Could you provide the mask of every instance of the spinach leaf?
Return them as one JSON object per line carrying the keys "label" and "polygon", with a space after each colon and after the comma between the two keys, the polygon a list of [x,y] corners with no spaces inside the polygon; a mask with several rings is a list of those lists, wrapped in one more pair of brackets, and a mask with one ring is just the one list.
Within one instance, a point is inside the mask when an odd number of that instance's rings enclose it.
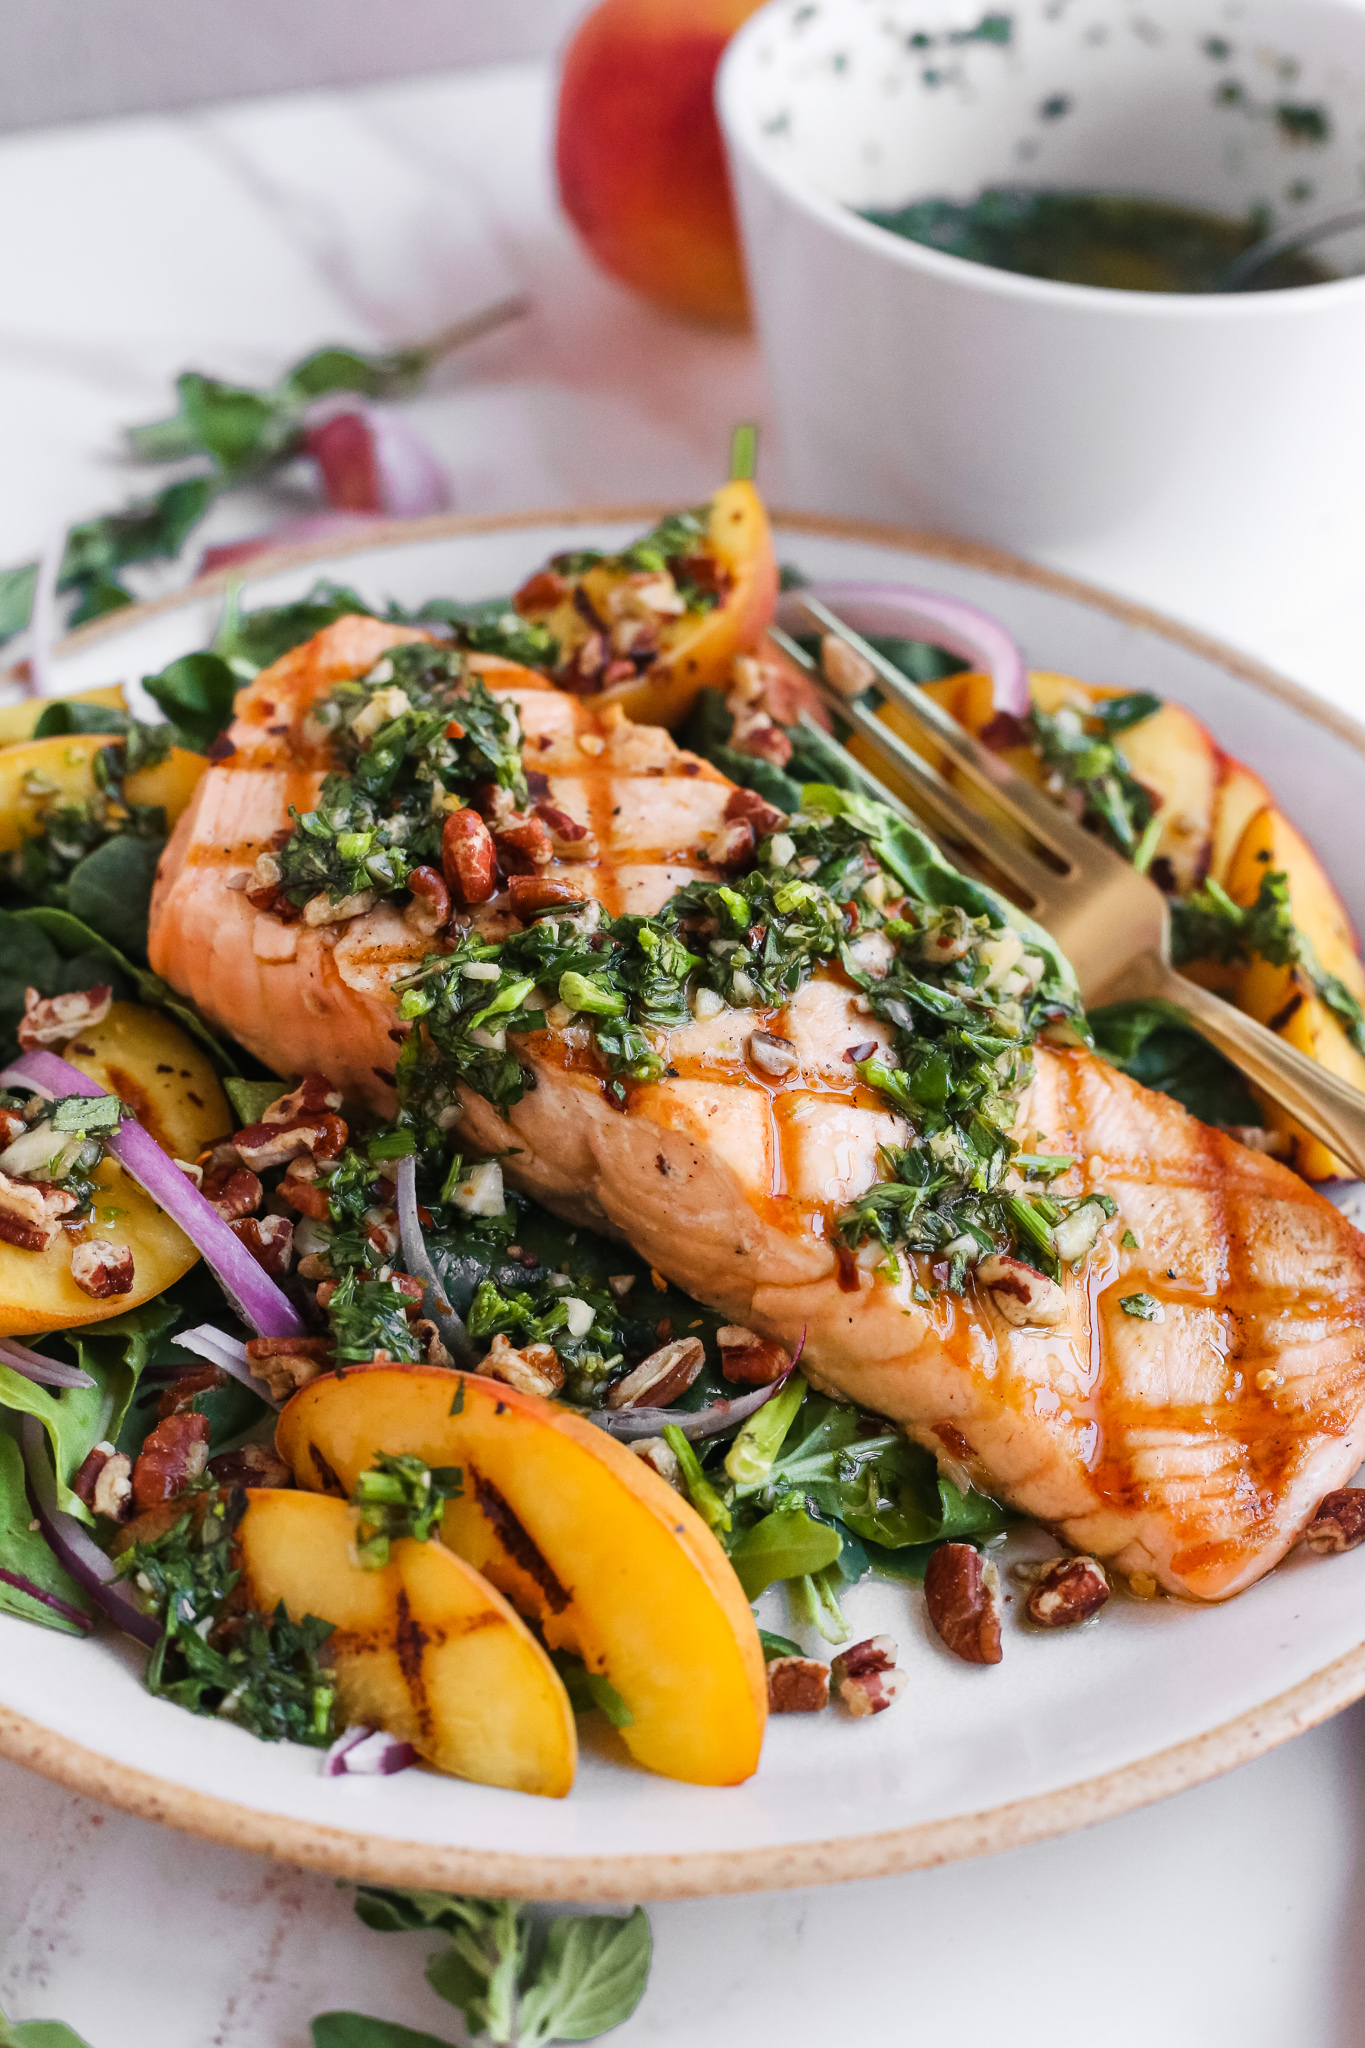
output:
{"label": "spinach leaf", "polygon": [[127,714],[107,705],[64,699],[56,699],[48,703],[39,714],[33,725],[31,737],[37,739],[74,733],[87,733],[125,735],[132,722]]}
{"label": "spinach leaf", "polygon": [[151,895],[165,839],[120,834],[105,841],[76,865],[66,888],[70,914],[123,953],[145,956]]}
{"label": "spinach leaf", "polygon": [[294,647],[302,644],[339,618],[350,615],[377,616],[372,607],[351,588],[325,580],[317,582],[303,600],[243,613],[232,598],[226,606],[212,652],[229,666],[238,681],[248,681]]}
{"label": "spinach leaf", "polygon": [[1264,1114],[1238,1071],[1185,1022],[1177,1005],[1157,999],[1110,1004],[1089,1012],[1096,1050],[1140,1084],[1173,1097],[1203,1122],[1214,1125],[1261,1125]]}
{"label": "spinach leaf", "polygon": [[192,750],[204,752],[231,721],[238,677],[221,654],[197,651],[178,658],[157,675],[143,677],[143,686]]}
{"label": "spinach leaf", "polygon": [[[352,2012],[336,2011],[317,2016],[311,2023],[312,2048],[451,2048],[451,2044],[441,2041],[429,2034],[411,2029],[397,2023]],[[0,2048],[5,2047],[0,2037]]]}
{"label": "spinach leaf", "polygon": [[[84,1634],[79,1617],[95,1613],[85,1593],[60,1565],[40,1531],[31,1528],[32,1512],[27,1498],[22,1457],[17,1443],[0,1421],[0,1610],[68,1633]],[[0,2045],[5,2040],[0,2022]]]}
{"label": "spinach leaf", "polygon": [[839,1532],[827,1522],[814,1519],[797,1496],[791,1495],[741,1535],[730,1552],[730,1560],[747,1598],[753,1603],[772,1583],[816,1574],[838,1560],[844,1545]]}
{"label": "spinach leaf", "polygon": [[533,1979],[521,1996],[518,2041],[521,2048],[535,2048],[552,2040],[577,2041],[593,2039],[626,2021],[643,1997],[651,1964],[652,1946],[649,1920],[638,1906],[626,1920],[607,1916],[560,1916],[551,1921]]}

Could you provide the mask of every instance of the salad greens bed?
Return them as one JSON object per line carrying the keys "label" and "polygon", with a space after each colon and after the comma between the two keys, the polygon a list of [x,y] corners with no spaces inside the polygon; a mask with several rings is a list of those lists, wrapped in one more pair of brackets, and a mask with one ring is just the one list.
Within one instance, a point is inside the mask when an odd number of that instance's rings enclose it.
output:
{"label": "salad greens bed", "polygon": [[[1038,1037],[1090,1042],[1073,977],[1044,932],[946,864],[930,842],[877,801],[852,757],[809,725],[795,728],[786,769],[733,750],[725,701],[713,690],[700,699],[687,740],[780,809],[747,876],[686,886],[655,916],[604,918],[596,904],[538,915],[501,942],[466,935],[400,983],[399,1115],[386,1127],[351,1118],[347,1145],[316,1174],[324,1209],[295,1228],[301,1272],[333,1284],[311,1321],[341,1362],[425,1356],[376,1215],[393,1202],[398,1161],[412,1160],[428,1256],[476,1345],[550,1346],[569,1401],[593,1413],[615,1381],[666,1341],[698,1336],[707,1362],[670,1414],[678,1420],[733,1393],[719,1371],[717,1320],[629,1253],[555,1219],[518,1193],[471,1201],[471,1166],[451,1145],[460,1083],[506,1111],[528,1086],[516,1041],[554,1015],[590,1043],[620,1100],[666,1071],[650,1032],[761,999],[777,1005],[825,962],[838,961],[886,1039],[859,1047],[856,1077],[902,1115],[906,1142],[883,1153],[883,1175],[838,1223],[844,1257],[869,1256],[894,1279],[908,1259],[918,1301],[961,1290],[977,1257],[1004,1248],[1051,1275],[1089,1250],[1113,1203],[1053,1191],[1070,1157],[1024,1152],[1010,1133]],[[439,626],[442,643],[394,649],[363,682],[341,685],[316,711],[336,768],[277,856],[279,894],[296,908],[322,889],[337,903],[401,890],[413,867],[438,857],[439,817],[480,782],[527,801],[515,716],[462,671],[470,645],[549,664],[555,655],[506,604],[375,610],[345,586],[321,582],[299,603],[249,613],[231,604],[212,650],[180,658],[147,684],[179,743],[211,749],[242,681],[346,612]],[[880,1419],[811,1391],[799,1371],[736,1431],[695,1443],[672,1421],[664,1428],[690,1499],[726,1548],[750,1600],[782,1584],[794,1619],[837,1643],[848,1637],[840,1593],[869,1573],[915,1581],[938,1542],[986,1542],[1005,1527],[1001,1508],[939,1475],[934,1459]],[[146,968],[146,895],[165,824],[120,801],[125,776],[165,751],[168,732],[85,706],[51,705],[46,730],[108,732],[95,804],[78,819],[54,810],[0,887],[0,1035],[12,1034],[29,986],[49,995],[110,980],[117,995],[166,1009],[211,1052],[243,1124],[282,1092]],[[92,1626],[91,1604],[34,1527],[15,1423],[32,1415],[47,1435],[61,1510],[93,1523],[69,1482],[97,1443],[137,1456],[174,1368],[189,1369],[175,1331],[232,1319],[203,1267],[147,1307],[39,1344],[47,1357],[72,1353],[94,1385],[56,1390],[0,1362],[0,1610],[78,1634]],[[177,1521],[127,1551],[118,1568],[161,1627],[146,1682],[194,1711],[231,1714],[259,1734],[326,1745],[336,1731],[323,1623],[233,1618],[232,1507],[205,1478]],[[1159,1004],[1120,1005],[1091,1019],[1100,1050],[1215,1123],[1257,1120],[1239,1078]],[[1150,801],[1125,768],[1117,739],[1156,699],[1118,699],[1083,749],[1063,726],[1039,737],[1110,837],[1140,862],[1151,838]],[[366,1474],[358,1497],[377,1561],[396,1529],[429,1534],[445,1477],[420,1471]],[[195,1396],[214,1455],[269,1436],[270,1409],[237,1381]],[[1226,949],[1297,943],[1274,891],[1250,913],[1212,898],[1189,907]],[[898,640],[886,650],[920,681],[954,666],[935,651]],[[576,1704],[618,1714],[611,1687],[568,1668]]]}

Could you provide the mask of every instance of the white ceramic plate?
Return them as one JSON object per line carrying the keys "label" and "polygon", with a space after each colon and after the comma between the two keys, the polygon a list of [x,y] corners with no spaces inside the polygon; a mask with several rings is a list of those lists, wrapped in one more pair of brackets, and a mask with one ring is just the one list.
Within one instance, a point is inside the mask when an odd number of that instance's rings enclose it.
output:
{"label": "white ceramic plate", "polygon": [[[1057,1638],[1008,1626],[1003,1665],[978,1671],[948,1657],[929,1632],[918,1590],[866,1582],[846,1597],[855,1638],[885,1629],[897,1637],[911,1685],[894,1712],[857,1724],[840,1712],[774,1719],[757,1776],[739,1789],[705,1790],[671,1783],[628,1767],[609,1736],[589,1736],[575,1792],[559,1803],[412,1773],[384,1780],[322,1780],[315,1751],[272,1745],[147,1697],[138,1680],[139,1659],[120,1643],[76,1641],[0,1615],[0,1752],[94,1796],[178,1827],[354,1877],[543,1898],[651,1898],[826,1882],[885,1873],[1035,1840],[1141,1804],[1242,1762],[1365,1694],[1365,1549],[1335,1561],[1296,1555],[1264,1584],[1222,1609],[1115,1599],[1097,1625]],[[892,579],[946,589],[987,607],[1013,628],[1033,665],[1166,695],[1192,706],[1225,745],[1261,772],[1321,853],[1358,920],[1365,912],[1360,789],[1365,732],[1249,662],[1154,617],[1008,558],[893,530],[780,519],[779,555],[817,576]],[[504,594],[549,553],[572,542],[618,542],[641,529],[643,511],[432,522],[360,536],[348,551],[297,550],[258,569],[245,595],[251,605],[299,596],[319,572],[354,583],[370,600]],[[58,666],[63,689],[137,678],[210,639],[221,599],[221,579],[75,635]],[[769,1625],[793,1633],[774,1594]]]}

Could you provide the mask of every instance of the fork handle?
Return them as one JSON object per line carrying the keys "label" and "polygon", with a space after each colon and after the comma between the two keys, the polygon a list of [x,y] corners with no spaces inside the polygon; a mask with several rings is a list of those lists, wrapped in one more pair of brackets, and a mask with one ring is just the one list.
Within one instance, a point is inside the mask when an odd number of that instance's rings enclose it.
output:
{"label": "fork handle", "polygon": [[1163,998],[1179,1008],[1191,1026],[1236,1066],[1238,1070],[1321,1142],[1359,1178],[1365,1179],[1365,1095],[1280,1039],[1266,1027],[1177,972],[1154,951],[1136,958],[1119,982],[1104,990],[1105,1001],[1140,997]]}

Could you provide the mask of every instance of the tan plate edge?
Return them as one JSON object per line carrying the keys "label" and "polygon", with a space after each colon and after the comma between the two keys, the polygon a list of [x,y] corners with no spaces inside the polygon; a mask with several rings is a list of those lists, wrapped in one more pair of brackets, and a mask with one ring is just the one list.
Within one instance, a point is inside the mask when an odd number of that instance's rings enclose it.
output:
{"label": "tan plate edge", "polygon": [[166,1782],[105,1757],[0,1706],[0,1755],[84,1795],[194,1836],[349,1880],[540,1900],[624,1903],[816,1886],[881,1877],[1021,1847],[1098,1823],[1201,1784],[1311,1729],[1365,1694],[1365,1644],[1276,1698],[1186,1742],[1100,1776],[1007,1805],[882,1833],[751,1850],[609,1857],[526,1856],[370,1836],[269,1814]]}
{"label": "tan plate edge", "polygon": [[[175,1785],[115,1761],[0,1705],[0,1754],[80,1794],[196,1836],[346,1879],[546,1900],[632,1902],[812,1886],[878,1877],[1016,1848],[1095,1824],[1205,1782],[1305,1732],[1365,1695],[1365,1642],[1279,1696],[1199,1736],[1095,1778],[1003,1806],[882,1833],[763,1849],[655,1856],[569,1857],[526,1856],[393,1840],[276,1816]],[[1274,697],[1365,755],[1365,727],[1277,673],[1219,641],[1093,586],[987,546],[872,522],[772,512],[775,528],[900,548],[1048,590],[1175,643]],[[554,524],[571,525],[654,519],[670,508],[643,504],[378,522],[338,539],[278,550],[254,559],[247,572],[217,572],[160,599],[123,609],[70,634],[57,651],[69,654],[179,606],[225,593],[230,580],[251,583],[284,571],[379,547]]]}

